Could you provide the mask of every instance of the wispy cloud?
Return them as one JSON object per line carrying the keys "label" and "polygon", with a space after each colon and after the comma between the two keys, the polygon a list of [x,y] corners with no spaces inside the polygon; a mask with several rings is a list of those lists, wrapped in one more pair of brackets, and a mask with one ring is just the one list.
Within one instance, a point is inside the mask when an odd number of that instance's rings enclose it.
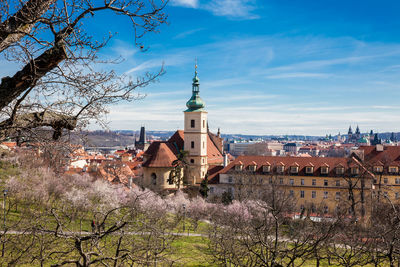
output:
{"label": "wispy cloud", "polygon": [[253,12],[257,9],[256,0],[201,0],[203,1],[195,0],[172,0],[172,5],[193,8],[197,8],[209,11],[216,16],[220,16],[227,17],[233,19],[245,19],[250,20],[259,18],[259,16]]}
{"label": "wispy cloud", "polygon": [[270,79],[278,79],[297,78],[325,78],[331,76],[331,74],[323,73],[315,73],[297,72],[294,72],[290,73],[283,73],[274,75],[270,75],[265,78]]}
{"label": "wispy cloud", "polygon": [[186,38],[186,37],[196,33],[200,31],[204,30],[204,28],[199,28],[195,29],[183,32],[175,36],[174,39],[181,39]]}
{"label": "wispy cloud", "polygon": [[198,7],[198,0],[172,0],[171,3],[172,5],[179,6],[195,8]]}
{"label": "wispy cloud", "polygon": [[217,16],[225,16],[230,18],[243,19],[257,19],[260,17],[252,12],[256,9],[256,1],[250,0],[213,0],[204,5],[203,8],[211,12]]}

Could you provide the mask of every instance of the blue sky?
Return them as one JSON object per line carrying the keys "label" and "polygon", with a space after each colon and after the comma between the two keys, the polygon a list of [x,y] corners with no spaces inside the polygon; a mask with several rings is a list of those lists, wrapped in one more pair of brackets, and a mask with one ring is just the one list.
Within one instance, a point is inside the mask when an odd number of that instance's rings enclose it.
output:
{"label": "blue sky", "polygon": [[137,77],[148,71],[157,71],[164,62],[166,72],[158,82],[137,91],[147,96],[141,100],[112,106],[108,115],[111,129],[139,129],[142,124],[149,130],[174,130],[183,128],[183,112],[186,101],[191,97],[191,81],[194,70],[194,58],[198,58],[201,96],[209,113],[209,126],[214,132],[220,126],[222,133],[263,134],[296,134],[319,135],[345,133],[351,123],[354,129],[358,123],[363,133],[372,129],[377,132],[400,131],[400,1],[364,1],[266,0],[171,0],[166,10],[169,15],[169,25],[162,25],[159,33],[146,35],[142,42],[150,49],[143,53],[134,48],[130,23],[117,16],[111,24],[108,18],[98,19],[86,26],[100,33],[105,30],[118,31],[106,50],[101,51],[105,57],[122,56],[125,60],[120,64],[112,67],[119,73]]}

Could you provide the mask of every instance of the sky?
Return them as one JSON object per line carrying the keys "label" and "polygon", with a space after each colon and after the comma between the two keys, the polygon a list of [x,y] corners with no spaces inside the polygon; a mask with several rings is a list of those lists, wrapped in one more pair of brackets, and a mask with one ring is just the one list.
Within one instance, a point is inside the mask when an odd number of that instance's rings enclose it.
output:
{"label": "sky", "polygon": [[[195,57],[198,61],[198,73],[200,80],[200,94],[206,105],[210,129],[215,132],[219,126],[222,133],[268,135],[318,135],[346,133],[350,124],[354,129],[358,124],[362,132],[383,132],[400,131],[400,1],[332,0],[171,0],[165,10],[168,15],[168,25],[161,25],[159,33],[146,35],[142,40],[147,49],[146,53],[139,51],[133,44],[133,33],[129,22],[117,17],[111,21],[106,18],[93,20],[96,24],[88,24],[89,28],[119,31],[102,52],[103,57],[122,57],[125,61],[113,67],[117,72],[135,78],[149,72],[157,72],[163,64],[166,72],[157,82],[136,91],[145,96],[142,100],[123,102],[110,107],[110,112],[107,117],[111,129],[139,130],[140,126],[145,125],[147,130],[172,130],[183,129],[183,114],[186,102],[191,97],[191,82],[194,72]],[[90,125],[94,130],[100,126]]]}

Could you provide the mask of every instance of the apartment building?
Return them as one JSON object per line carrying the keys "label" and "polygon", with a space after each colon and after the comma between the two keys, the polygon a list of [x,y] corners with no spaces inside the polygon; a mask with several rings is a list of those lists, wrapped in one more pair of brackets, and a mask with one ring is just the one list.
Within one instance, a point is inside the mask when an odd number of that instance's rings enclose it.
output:
{"label": "apartment building", "polygon": [[[354,156],[349,158],[295,157],[242,156],[241,156],[220,171],[210,177],[209,185],[210,189],[210,197],[220,197],[225,192],[229,193],[235,199],[246,196],[254,198],[266,192],[266,187],[275,186],[285,194],[293,197],[293,203],[299,212],[307,207],[323,209],[325,213],[330,214],[334,213],[338,207],[352,196],[360,212],[365,212],[376,189],[376,177],[373,172],[369,171],[360,159]],[[348,195],[350,191],[353,196]]]}

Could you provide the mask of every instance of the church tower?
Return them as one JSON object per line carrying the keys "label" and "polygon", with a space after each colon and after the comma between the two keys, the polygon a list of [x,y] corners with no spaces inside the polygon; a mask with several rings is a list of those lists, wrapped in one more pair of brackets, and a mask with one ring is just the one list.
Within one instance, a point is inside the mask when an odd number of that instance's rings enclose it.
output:
{"label": "church tower", "polygon": [[193,184],[200,183],[207,173],[207,111],[204,110],[205,105],[199,94],[200,90],[199,89],[200,81],[197,75],[197,65],[196,63],[192,87],[192,96],[186,104],[188,109],[184,111],[185,117],[184,140],[184,150],[189,152],[188,159],[189,166],[187,175],[188,179],[188,184]]}
{"label": "church tower", "polygon": [[195,66],[195,74],[192,85],[192,96],[186,104],[188,109],[184,111],[184,150],[188,152],[188,162],[189,166],[187,176],[188,180],[188,184],[192,184],[200,183],[205,176],[207,171],[207,119],[207,113],[204,109],[205,105],[199,94],[199,79],[197,75],[197,63]]}

